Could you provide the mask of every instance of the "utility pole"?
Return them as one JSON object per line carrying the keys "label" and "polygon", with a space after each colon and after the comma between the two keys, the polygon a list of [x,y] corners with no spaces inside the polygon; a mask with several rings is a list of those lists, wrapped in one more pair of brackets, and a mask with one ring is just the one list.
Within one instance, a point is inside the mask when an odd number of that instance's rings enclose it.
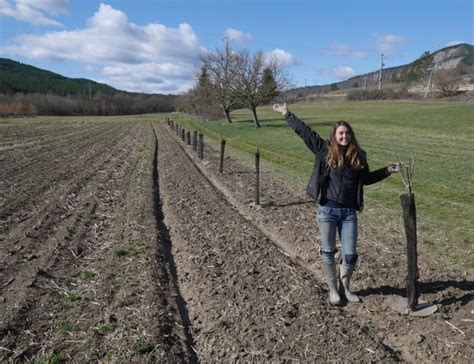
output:
{"label": "utility pole", "polygon": [[89,97],[89,101],[91,101],[91,84],[90,80],[88,85]]}
{"label": "utility pole", "polygon": [[305,98],[306,98],[308,93],[307,90],[307,78],[305,78],[305,90],[304,95],[305,93]]}
{"label": "utility pole", "polygon": [[379,88],[378,86],[379,91],[381,90],[382,86],[382,71],[384,64],[383,62],[384,56],[383,52],[381,55],[380,69],[379,74]]}

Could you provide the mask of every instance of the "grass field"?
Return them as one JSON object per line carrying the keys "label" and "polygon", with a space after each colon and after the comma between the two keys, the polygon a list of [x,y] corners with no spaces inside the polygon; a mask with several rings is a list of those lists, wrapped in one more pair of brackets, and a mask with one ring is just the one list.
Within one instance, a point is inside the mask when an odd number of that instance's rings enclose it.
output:
{"label": "grass field", "polygon": [[[473,245],[474,241],[474,229],[472,221],[474,214],[474,157],[473,136],[474,104],[461,103],[388,101],[384,102],[344,102],[290,105],[290,109],[327,139],[332,124],[338,120],[350,120],[360,144],[367,152],[372,171],[400,159],[406,162],[414,152],[417,156],[413,187],[416,197],[419,240],[428,245],[436,252],[449,256],[456,262],[469,267],[474,267]],[[228,124],[223,120],[201,122],[186,115],[175,113],[168,116],[177,121],[187,130],[199,130],[205,134],[207,142],[217,147],[221,137],[226,137],[228,152],[250,162],[258,146],[264,165],[288,181],[304,188],[311,171],[313,156],[299,138],[270,107],[260,107],[258,113],[262,127],[256,130],[249,110],[238,110],[231,113],[234,123]],[[392,223],[401,228],[401,212],[399,196],[404,191],[400,176],[395,175],[381,183],[366,188],[366,209],[362,217],[373,224]]]}

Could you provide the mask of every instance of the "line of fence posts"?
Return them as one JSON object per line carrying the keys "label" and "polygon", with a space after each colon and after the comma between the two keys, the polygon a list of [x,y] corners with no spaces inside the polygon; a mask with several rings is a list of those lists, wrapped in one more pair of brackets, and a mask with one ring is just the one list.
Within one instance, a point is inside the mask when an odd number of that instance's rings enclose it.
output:
{"label": "line of fence posts", "polygon": [[[177,123],[167,118],[168,125],[175,129],[177,135],[180,136],[183,142],[186,141],[187,146],[192,144],[193,151],[197,151],[198,157],[201,161],[204,157],[204,135],[194,130],[191,139],[191,133],[183,128]],[[255,188],[255,204],[258,205],[260,204],[260,152],[258,147],[255,154],[255,167],[256,171]],[[220,159],[219,171],[221,174],[223,173],[225,149],[226,142],[225,138],[221,138]]]}
{"label": "line of fence posts", "polygon": [[221,142],[220,157],[220,162],[219,171],[222,175],[223,171],[224,158],[225,148],[226,140],[223,138],[221,138]]}

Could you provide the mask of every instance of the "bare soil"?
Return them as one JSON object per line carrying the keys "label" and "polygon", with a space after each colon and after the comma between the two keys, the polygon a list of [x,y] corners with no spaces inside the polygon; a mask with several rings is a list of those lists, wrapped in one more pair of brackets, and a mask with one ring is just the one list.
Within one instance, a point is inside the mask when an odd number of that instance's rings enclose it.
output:
{"label": "bare soil", "polygon": [[383,302],[389,294],[403,294],[406,269],[404,236],[384,221],[375,226],[365,223],[361,214],[359,264],[352,285],[364,302],[334,307],[329,304],[319,262],[319,240],[315,217],[315,205],[300,191],[279,181],[263,167],[261,175],[261,206],[254,205],[254,172],[252,167],[227,156],[223,174],[219,174],[219,153],[206,146],[204,161],[198,160],[191,146],[185,145],[166,124],[107,120],[90,121],[79,119],[66,122],[33,122],[13,120],[0,123],[0,215],[0,361],[143,362],[278,361],[348,361],[469,362],[473,355],[472,340],[474,316],[472,271],[461,270],[419,246],[420,287],[423,299],[438,306],[438,312],[426,319],[393,313]]}

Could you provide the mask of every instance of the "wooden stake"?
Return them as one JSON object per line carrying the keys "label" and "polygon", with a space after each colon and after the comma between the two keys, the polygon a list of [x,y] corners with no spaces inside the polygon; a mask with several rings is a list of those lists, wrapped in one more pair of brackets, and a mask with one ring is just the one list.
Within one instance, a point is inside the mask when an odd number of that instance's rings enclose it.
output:
{"label": "wooden stake", "polygon": [[224,156],[226,140],[223,137],[221,140],[220,161],[219,173],[220,171],[221,175],[223,172]]}
{"label": "wooden stake", "polygon": [[202,133],[199,133],[199,138],[198,149],[199,147],[198,153],[199,159],[203,159],[204,140],[204,137]]}
{"label": "wooden stake", "polygon": [[256,179],[255,190],[255,204],[258,205],[260,204],[260,194],[259,189],[260,185],[259,180],[260,170],[259,172],[260,157],[260,153],[258,148],[255,155]]}
{"label": "wooden stake", "polygon": [[196,151],[197,151],[197,131],[194,131],[193,134],[193,138],[192,142],[193,150]]}

